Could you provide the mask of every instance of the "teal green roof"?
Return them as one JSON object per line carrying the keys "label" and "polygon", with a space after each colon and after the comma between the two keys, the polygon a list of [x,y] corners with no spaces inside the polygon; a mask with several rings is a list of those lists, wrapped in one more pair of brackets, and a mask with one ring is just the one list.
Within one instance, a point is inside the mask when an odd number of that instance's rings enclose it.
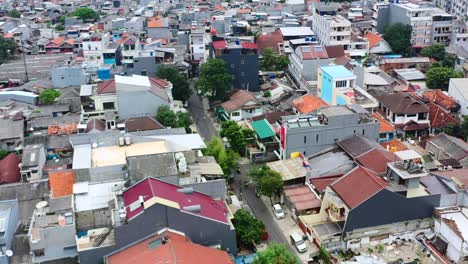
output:
{"label": "teal green roof", "polygon": [[274,131],[268,122],[264,119],[263,120],[259,120],[251,123],[252,127],[260,139],[262,139],[275,136],[275,132]]}

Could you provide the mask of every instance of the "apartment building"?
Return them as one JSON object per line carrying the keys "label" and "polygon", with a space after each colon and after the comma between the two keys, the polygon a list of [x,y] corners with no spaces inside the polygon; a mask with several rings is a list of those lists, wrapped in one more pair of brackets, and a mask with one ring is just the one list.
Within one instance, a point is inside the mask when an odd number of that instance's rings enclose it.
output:
{"label": "apartment building", "polygon": [[455,16],[448,14],[444,11],[431,5],[427,4],[401,3],[392,3],[387,6],[381,6],[378,11],[378,19],[377,28],[378,32],[383,34],[385,26],[396,23],[400,23],[412,26],[413,32],[411,41],[414,48],[423,48],[435,44],[440,44],[449,45],[453,37]]}
{"label": "apartment building", "polygon": [[468,5],[468,1],[466,0],[434,0],[433,3],[440,8],[451,14],[455,16],[462,21],[467,21],[468,17],[468,11],[467,7]]}
{"label": "apartment building", "polygon": [[200,29],[195,29],[191,30],[189,38],[189,46],[191,58],[191,60],[195,62],[196,61],[200,63],[203,63],[206,59],[205,44],[206,46],[205,39],[205,33],[203,28],[198,28]]}
{"label": "apartment building", "polygon": [[282,117],[280,121],[280,149],[279,158],[284,159],[290,158],[293,153],[301,153],[306,156],[315,154],[325,149],[333,146],[339,141],[349,137],[355,134],[360,134],[376,140],[379,138],[379,129],[380,123],[367,111],[358,105],[348,105],[344,106],[332,106],[321,109],[315,114]]}
{"label": "apartment building", "polygon": [[294,52],[289,55],[290,65],[289,63],[288,69],[292,76],[295,82],[301,87],[308,86],[308,82],[311,82],[316,85],[318,68],[321,66],[324,66],[330,64],[330,61],[327,54],[326,50],[323,46],[315,45],[310,45],[306,46],[300,46],[296,48]]}
{"label": "apartment building", "polygon": [[327,3],[316,2],[314,6],[312,13],[312,29],[317,36],[320,44],[326,46],[332,46],[343,45],[346,51],[351,43],[351,22],[342,16],[337,14],[339,10],[339,5],[334,5]]}

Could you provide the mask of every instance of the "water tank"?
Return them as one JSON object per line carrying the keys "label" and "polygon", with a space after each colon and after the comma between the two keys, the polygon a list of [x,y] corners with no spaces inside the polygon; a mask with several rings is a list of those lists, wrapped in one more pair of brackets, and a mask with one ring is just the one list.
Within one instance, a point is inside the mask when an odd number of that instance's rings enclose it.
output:
{"label": "water tank", "polygon": [[235,42],[236,45],[240,45],[240,40],[236,39]]}
{"label": "water tank", "polygon": [[312,39],[310,37],[306,37],[305,40],[307,42],[308,42]]}
{"label": "water tank", "polygon": [[120,0],[114,0],[113,2],[113,6],[114,8],[118,8],[122,5],[121,4]]}
{"label": "water tank", "polygon": [[110,68],[99,68],[98,71],[98,78],[102,80],[109,80],[111,75],[110,70]]}
{"label": "water tank", "polygon": [[187,172],[187,163],[185,157],[183,157],[179,159],[178,165],[179,171],[180,173],[184,173]]}
{"label": "water tank", "polygon": [[126,145],[130,145],[131,144],[131,140],[130,136],[126,136],[125,139],[125,143]]}
{"label": "water tank", "polygon": [[119,137],[119,146],[123,146],[125,144],[124,137]]}

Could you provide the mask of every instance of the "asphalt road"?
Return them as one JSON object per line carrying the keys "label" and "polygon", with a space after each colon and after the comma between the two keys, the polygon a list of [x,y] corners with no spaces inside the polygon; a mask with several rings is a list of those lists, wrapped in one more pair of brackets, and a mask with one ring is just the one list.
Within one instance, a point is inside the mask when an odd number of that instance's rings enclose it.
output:
{"label": "asphalt road", "polygon": [[204,109],[201,97],[197,95],[194,86],[194,82],[190,82],[191,89],[194,91],[192,95],[188,100],[189,104],[189,111],[191,114],[193,120],[197,127],[199,135],[204,139],[205,143],[206,142],[210,141],[213,135],[217,135],[217,132],[211,120],[207,114],[205,109]]}

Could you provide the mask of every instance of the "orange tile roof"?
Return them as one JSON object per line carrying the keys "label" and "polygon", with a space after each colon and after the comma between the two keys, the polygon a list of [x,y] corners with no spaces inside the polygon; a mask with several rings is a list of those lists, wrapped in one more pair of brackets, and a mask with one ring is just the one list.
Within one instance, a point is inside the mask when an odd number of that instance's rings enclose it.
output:
{"label": "orange tile roof", "polygon": [[320,98],[312,95],[311,94],[307,94],[305,95],[292,101],[292,105],[302,114],[307,114],[315,111],[321,107],[324,107],[329,106],[327,103]]}
{"label": "orange tile roof", "polygon": [[73,134],[77,132],[77,123],[72,123],[70,124],[51,125],[49,125],[48,130],[48,135],[69,135]]}
{"label": "orange tile roof", "polygon": [[73,45],[75,43],[75,39],[71,38],[70,39],[66,39],[68,40],[64,41],[71,45]]}
{"label": "orange tile roof", "polygon": [[372,32],[368,32],[365,36],[369,42],[369,48],[371,48],[378,44],[383,38],[380,36]]}
{"label": "orange tile roof", "polygon": [[408,150],[408,148],[403,142],[398,139],[394,139],[388,142],[381,143],[381,144],[385,149],[389,148],[388,149],[393,152],[397,151]]}
{"label": "orange tile roof", "polygon": [[253,11],[249,8],[239,8],[238,10],[237,8],[237,13],[242,14],[249,14]]}
{"label": "orange tile roof", "polygon": [[75,175],[73,171],[72,170],[68,170],[66,171],[61,171],[49,172],[49,176],[50,188],[52,193],[52,197],[55,198],[66,196],[73,194],[73,185],[75,182]]}
{"label": "orange tile roof", "polygon": [[443,128],[451,124],[454,124],[459,125],[459,124],[458,120],[448,113],[444,111],[441,107],[434,103],[430,102],[428,105],[430,109],[429,116],[430,123],[432,128]]}
{"label": "orange tile roof", "polygon": [[159,16],[155,17],[148,18],[148,20],[147,27],[152,28],[168,27],[167,26],[167,20],[166,18],[162,18]]}
{"label": "orange tile roof", "polygon": [[395,127],[382,116],[378,113],[374,112],[373,115],[377,120],[380,124],[380,128],[379,132],[382,133],[394,132],[395,131]]}
{"label": "orange tile roof", "polygon": [[432,90],[425,92],[422,96],[423,100],[435,103],[436,104],[449,111],[453,110],[457,111],[459,107],[458,103],[453,98],[446,94],[441,90],[439,89],[434,89],[436,90]]}
{"label": "orange tile roof", "polygon": [[58,46],[62,44],[65,40],[63,37],[58,37],[54,39],[51,41],[52,43]]}
{"label": "orange tile roof", "polygon": [[225,251],[204,246],[193,243],[186,237],[184,235],[169,231],[165,232],[166,243],[154,246],[151,243],[161,237],[157,234],[131,246],[123,249],[107,257],[106,263],[111,264],[118,264],[135,263],[144,264],[167,263],[202,263],[225,264],[234,264],[233,260],[229,257],[228,253]]}

